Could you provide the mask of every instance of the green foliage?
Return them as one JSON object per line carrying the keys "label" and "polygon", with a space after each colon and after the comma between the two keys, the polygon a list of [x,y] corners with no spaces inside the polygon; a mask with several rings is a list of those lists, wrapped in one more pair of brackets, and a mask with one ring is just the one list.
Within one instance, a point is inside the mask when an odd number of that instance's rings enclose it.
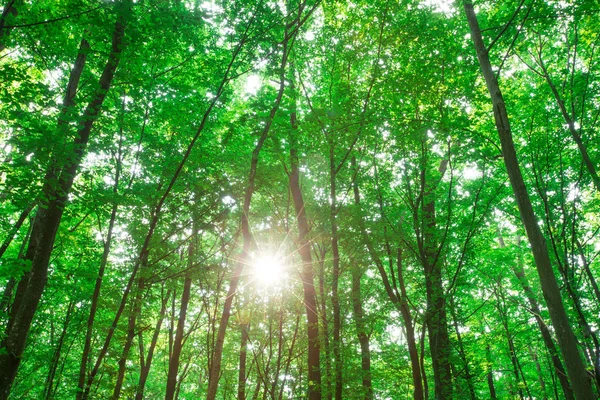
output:
{"label": "green foliage", "polygon": [[[431,398],[434,394],[433,364],[426,323],[431,314],[426,286],[427,245],[432,247],[442,279],[441,295],[446,312],[455,398],[490,398],[487,376],[491,372],[498,398],[564,396],[517,269],[522,268],[541,310],[541,319],[550,324],[531,256],[501,158],[491,108],[460,7],[445,13],[428,2],[226,2],[144,0],[134,2],[126,29],[123,54],[70,191],[51,256],[48,280],[10,398],[75,398],[89,312],[114,210],[114,225],[91,338],[89,374],[137,265],[146,263],[137,277],[145,284],[134,288],[92,387],[91,398],[110,398],[117,378],[135,294],[141,300],[132,349],[126,357],[122,398],[134,398],[156,328],[155,348],[144,398],[163,397],[186,276],[192,279],[177,386],[179,399],[204,398],[222,310],[230,280],[242,250],[240,222],[253,151],[266,123],[274,122],[260,154],[248,221],[255,245],[250,258],[274,251],[284,264],[284,276],[267,288],[258,281],[253,265],[245,265],[226,335],[218,398],[237,398],[242,325],[248,324],[245,398],[304,398],[307,387],[307,340],[294,205],[289,190],[291,113],[296,110],[298,153],[318,302],[323,397],[329,397],[340,384],[344,399],[365,399],[359,335],[365,332],[370,342],[373,398],[412,399],[414,390],[405,319],[386,291],[377,259],[399,295],[402,272],[416,343]],[[547,70],[596,167],[600,159],[599,130],[598,14],[590,2],[503,3],[480,1],[479,20],[505,96],[524,176],[551,253],[569,315],[584,354],[598,358],[599,264],[600,195],[589,174],[542,68]],[[34,214],[45,204],[41,187],[53,183],[50,172],[69,158],[85,108],[93,97],[107,57],[120,2],[88,0],[17,1],[18,14],[8,17],[0,55],[0,239],[8,244],[0,259],[0,321],[8,325],[12,300],[31,267],[25,256]],[[339,278],[343,383],[334,381],[333,280]],[[81,39],[91,44],[72,108],[63,110],[63,100]],[[341,274],[333,276],[330,181],[333,163]],[[364,331],[360,333],[353,301],[352,273],[360,272]],[[281,72],[282,42],[297,17],[303,22],[291,44],[287,69]],[[281,76],[285,76],[285,92],[278,110],[271,116]],[[34,210],[17,226],[20,214],[30,206]],[[148,239],[147,261],[140,253]],[[355,184],[361,201],[354,203]],[[434,203],[433,221],[427,206]]]}

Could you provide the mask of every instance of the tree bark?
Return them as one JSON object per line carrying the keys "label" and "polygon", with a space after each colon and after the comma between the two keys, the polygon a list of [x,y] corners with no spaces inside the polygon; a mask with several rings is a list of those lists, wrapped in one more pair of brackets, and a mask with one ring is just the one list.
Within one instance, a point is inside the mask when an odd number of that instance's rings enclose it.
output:
{"label": "tree bark", "polygon": [[352,270],[352,300],[354,315],[354,319],[361,352],[362,384],[364,393],[363,400],[373,400],[373,393],[371,373],[371,362],[369,337],[364,319],[364,311],[362,305],[361,280],[362,274],[358,266],[354,266]]}
{"label": "tree bark", "polygon": [[[140,376],[136,391],[135,399],[140,400],[144,399],[144,394],[145,386],[150,370],[152,364],[154,351],[159,337],[160,331],[166,312],[168,302],[172,292],[168,290],[162,302],[161,307],[147,354],[145,360],[143,360],[143,352],[141,352],[140,356],[144,362],[141,364]],[[143,340],[143,332],[139,332],[140,340]]]}
{"label": "tree bark", "polygon": [[583,267],[589,282],[592,287],[595,296],[596,306],[600,308],[600,290],[597,283],[595,278],[592,273],[590,269],[590,263],[584,251],[584,247],[579,239],[576,239],[576,243],[579,255],[583,263]]}
{"label": "tree bark", "polygon": [[[513,336],[509,330],[507,313],[505,307],[504,288],[500,286],[495,291],[497,301],[496,308],[497,308],[506,337],[509,356],[513,370],[512,370],[514,377],[516,390],[520,399],[524,400],[523,392],[520,384],[520,378],[516,352],[513,339]],[[511,395],[515,395],[514,391]]]}
{"label": "tree bark", "polygon": [[504,100],[490,62],[488,53],[483,42],[482,36],[472,3],[466,0],[463,3],[477,55],[493,105],[493,109],[496,126],[500,139],[504,161],[519,210],[531,247],[543,292],[557,336],[561,352],[565,361],[566,368],[575,396],[579,400],[595,399],[595,397],[583,362],[561,298],[560,291],[552,267],[545,240],[537,221],[520,169],[512,137],[512,133]]}
{"label": "tree bark", "polygon": [[239,400],[246,400],[246,394],[245,392],[247,375],[246,374],[246,365],[248,342],[249,337],[248,333],[249,329],[249,323],[243,323],[241,326],[241,339],[239,359],[238,387],[237,398]]}
{"label": "tree bark", "polygon": [[488,365],[486,377],[487,377],[487,382],[491,400],[496,400],[497,398],[496,392],[494,384],[493,371],[491,356],[491,352],[489,344],[487,345],[486,346],[486,356]]}
{"label": "tree bark", "polygon": [[475,388],[474,387],[473,380],[469,365],[469,361],[466,354],[459,327],[458,320],[458,316],[456,310],[456,305],[450,297],[450,310],[453,321],[455,332],[457,339],[459,354],[464,364],[465,378],[468,387],[471,400],[476,400]]}
{"label": "tree bark", "polygon": [[327,316],[327,298],[325,288],[325,262],[327,253],[327,249],[323,247],[319,247],[318,262],[319,264],[318,277],[320,308],[320,317],[323,340],[322,345],[323,345],[324,361],[324,374],[322,374],[322,396],[328,400],[332,400],[333,396],[331,388],[331,349],[329,333],[330,332],[329,323]]}
{"label": "tree bark", "polygon": [[67,332],[71,319],[71,315],[75,307],[75,303],[72,299],[69,304],[63,325],[63,328],[54,352],[45,384],[44,393],[44,398],[48,400],[53,398],[54,390],[53,391],[54,382],[62,350]]}
{"label": "tree bark", "polygon": [[336,180],[337,170],[335,162],[335,158],[333,138],[330,136],[329,160],[330,162],[330,214],[329,216],[331,228],[332,264],[332,292],[331,297],[333,313],[333,346],[334,360],[335,382],[335,400],[342,400],[343,379],[342,370],[341,347],[341,322],[339,296],[338,290],[340,274],[340,264],[338,240],[338,228],[336,218],[338,210],[336,198]]}
{"label": "tree bark", "polygon": [[[11,304],[13,296],[13,291],[17,283],[17,279],[13,276],[7,282],[1,297],[0,300],[0,313],[3,312],[7,315],[11,315]],[[26,234],[21,244],[17,258],[22,260],[31,234],[32,224],[30,223]]]}
{"label": "tree bark", "polygon": [[546,393],[546,385],[539,360],[537,354],[533,348],[529,345],[528,347],[531,357],[534,362],[536,367],[536,371],[538,375],[538,382],[539,382],[542,393],[542,400],[547,400],[548,398],[547,394]]}
{"label": "tree bark", "polygon": [[197,229],[194,229],[190,241],[188,248],[188,269],[185,276],[183,291],[181,296],[179,316],[176,331],[175,338],[173,344],[173,350],[170,356],[166,390],[165,400],[172,400],[174,397],[181,353],[183,345],[183,340],[187,310],[190,298],[192,278],[191,275],[191,269],[194,263]]}
{"label": "tree bark", "polygon": [[314,284],[314,276],[309,235],[310,231],[303,198],[300,185],[299,164],[296,133],[297,129],[296,112],[292,109],[290,120],[292,128],[290,132],[290,157],[291,165],[289,177],[289,185],[294,204],[298,229],[297,250],[302,260],[301,278],[304,294],[304,302],[307,318],[308,356],[308,400],[321,400],[320,349],[316,294]]}
{"label": "tree bark", "polygon": [[[530,305],[533,314],[543,339],[544,344],[550,355],[552,363],[558,377],[564,395],[566,400],[574,400],[573,393],[570,387],[569,382],[561,361],[552,336],[545,322],[541,316],[541,311],[536,297],[528,281],[520,261],[517,266],[513,266],[513,272],[517,278]],[[501,248],[505,248],[505,243],[498,229],[498,240]],[[520,238],[517,236],[517,244],[520,245]]]}
{"label": "tree bark", "polygon": [[183,291],[181,294],[181,301],[179,307],[179,318],[177,321],[177,329],[173,343],[173,350],[169,359],[169,370],[167,374],[167,388],[165,396],[165,400],[172,400],[175,395],[175,389],[177,386],[177,375],[179,372],[179,361],[183,347],[183,336],[185,332],[185,323],[192,286],[192,270],[196,253],[198,226],[197,217],[192,222],[192,236],[188,245],[187,264],[187,270],[185,275],[185,279],[183,283]]}
{"label": "tree bark", "polygon": [[117,400],[119,399],[126,370],[126,365],[130,350],[133,344],[133,341],[136,335],[137,320],[137,316],[141,311],[142,294],[144,289],[143,284],[138,289],[139,293],[134,300],[128,320],[127,333],[121,356],[118,362],[118,366],[117,379],[114,388],[112,398],[113,400]]}
{"label": "tree bark", "polygon": [[[452,379],[450,359],[451,350],[447,324],[445,291],[443,286],[441,265],[439,261],[438,242],[436,238],[436,213],[434,188],[426,177],[426,168],[423,164],[421,172],[421,189],[423,193],[420,200],[422,204],[422,230],[421,235],[417,232],[419,252],[424,271],[427,303],[427,323],[431,356],[434,375],[435,396],[436,400],[452,399]],[[442,160],[439,171],[443,177],[447,164],[447,160]]]}

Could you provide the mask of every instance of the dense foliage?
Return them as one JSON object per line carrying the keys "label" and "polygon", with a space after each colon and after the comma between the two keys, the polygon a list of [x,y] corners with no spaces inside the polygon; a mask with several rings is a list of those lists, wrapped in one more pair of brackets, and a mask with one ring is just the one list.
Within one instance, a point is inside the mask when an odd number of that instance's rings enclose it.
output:
{"label": "dense foliage", "polygon": [[329,399],[596,398],[600,392],[600,292],[597,281],[600,271],[600,126],[600,13],[593,1],[577,0],[444,1],[422,0],[375,1],[285,0],[277,1],[121,0],[4,0],[0,22],[0,399],[85,398]]}

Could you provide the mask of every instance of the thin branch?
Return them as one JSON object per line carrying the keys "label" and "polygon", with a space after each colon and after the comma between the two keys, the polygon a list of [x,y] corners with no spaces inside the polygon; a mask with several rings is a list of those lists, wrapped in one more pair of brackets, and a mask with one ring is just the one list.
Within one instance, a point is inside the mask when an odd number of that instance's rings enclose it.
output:
{"label": "thin branch", "polygon": [[67,15],[53,19],[24,24],[14,25],[9,25],[1,27],[0,29],[7,29],[22,28],[35,26],[52,23],[79,16],[90,13],[99,9],[106,7],[108,5],[102,5],[97,7],[84,11],[70,15]]}

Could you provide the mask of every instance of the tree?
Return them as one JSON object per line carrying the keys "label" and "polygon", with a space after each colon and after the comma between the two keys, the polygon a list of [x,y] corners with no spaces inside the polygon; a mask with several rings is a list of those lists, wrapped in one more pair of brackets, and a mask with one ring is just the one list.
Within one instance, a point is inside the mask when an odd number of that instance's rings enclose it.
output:
{"label": "tree", "polygon": [[547,249],[545,240],[538,225],[520,170],[512,139],[512,134],[507,112],[497,80],[490,63],[487,50],[484,45],[472,3],[463,3],[471,31],[471,35],[493,104],[494,117],[501,143],[504,160],[518,206],[531,246],[543,291],[553,323],[557,331],[557,336],[566,367],[576,398],[589,399],[594,397],[591,386],[578,350],[576,340],[569,323],[562,301]]}
{"label": "tree", "polygon": [[0,303],[2,398],[144,398],[275,399],[592,398],[598,392],[600,351],[596,321],[600,308],[599,259],[600,200],[595,182],[598,155],[598,12],[590,2],[479,1],[474,5],[434,1],[189,1],[5,0],[0,18]]}

